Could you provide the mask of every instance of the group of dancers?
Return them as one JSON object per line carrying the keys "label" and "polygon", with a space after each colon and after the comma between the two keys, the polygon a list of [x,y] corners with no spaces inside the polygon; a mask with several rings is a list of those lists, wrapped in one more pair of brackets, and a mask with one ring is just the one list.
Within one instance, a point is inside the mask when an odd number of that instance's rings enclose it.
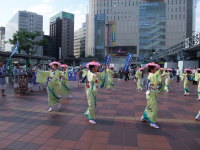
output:
{"label": "group of dancers", "polygon": [[[157,64],[153,63],[146,64],[146,68],[138,68],[138,69],[135,75],[137,79],[137,87],[139,90],[143,90],[143,83],[142,78],[145,70],[149,73],[146,82],[146,94],[147,104],[141,119],[142,122],[148,122],[151,127],[156,128],[160,127],[155,123],[157,122],[158,108],[158,101],[157,103],[158,94],[163,91],[168,92],[170,91],[170,84],[172,69],[168,68],[168,69],[159,68],[161,67]],[[112,66],[102,65],[97,62],[93,61],[86,64],[87,70],[82,70],[83,72],[82,74],[85,85],[88,107],[84,114],[91,124],[96,124],[95,116],[96,102],[96,96],[99,88],[105,88],[110,90],[114,90],[113,74],[114,74]],[[61,72],[57,70],[59,66],[66,69],[66,65],[65,67],[57,62],[53,62],[49,65],[52,67],[52,71],[38,71],[37,82],[42,83],[38,80],[46,81],[47,78],[49,78],[47,90],[48,91],[49,111],[52,111],[52,107],[57,104],[59,109],[61,107],[59,93],[59,88],[63,88],[63,91],[70,88],[65,88],[59,81],[65,79],[65,78]],[[180,77],[183,81],[184,89],[184,94],[185,96],[189,95],[189,83],[194,77],[196,81],[200,81],[200,69],[197,69],[194,74],[192,72],[190,68],[185,69],[185,73],[181,73]],[[200,100],[200,83],[198,89],[198,100]],[[195,118],[198,120],[200,119],[200,111]],[[68,87],[68,83],[62,84]]]}
{"label": "group of dancers", "polygon": [[[167,69],[160,68],[159,64],[153,63],[148,63],[145,68],[138,68],[138,69],[135,75],[137,79],[137,90],[143,90],[143,74],[148,72],[148,76],[145,82],[146,84],[146,98],[147,102],[146,107],[140,121],[149,123],[150,127],[158,129],[159,127],[157,124],[158,107],[158,103],[157,99],[160,92],[170,92],[170,84],[172,69],[169,68]],[[91,62],[87,63],[86,68],[88,69],[82,70],[82,76],[83,80],[81,81],[85,83],[86,96],[87,98],[88,108],[84,114],[85,116],[91,124],[96,124],[95,115],[96,103],[96,99],[98,88],[105,88],[110,91],[115,89],[113,78],[114,72],[114,66],[102,65],[95,61]],[[49,107],[49,112],[55,110],[56,105],[58,109],[61,109],[61,98],[66,97],[71,98],[71,91],[69,87],[67,65],[54,61],[49,64],[52,70],[48,71],[37,70],[36,83],[47,84],[48,101]],[[184,92],[184,96],[189,96],[190,86],[189,82],[193,80],[200,81],[200,73],[200,68],[193,71],[190,68],[186,68],[184,73],[180,73],[180,76],[183,81]],[[200,83],[199,81],[198,88],[198,100],[200,100]],[[196,120],[200,120],[200,110],[196,117],[195,116]],[[0,78],[2,76],[2,72],[1,74]]]}
{"label": "group of dancers", "polygon": [[[138,68],[138,69],[135,76],[136,76],[137,80],[137,88],[138,90],[142,90],[143,84],[142,80],[143,81],[142,77],[144,72],[146,68],[148,72],[149,72],[149,74],[146,80],[147,91],[146,92],[147,105],[142,117],[141,116],[141,121],[144,122],[149,122],[151,127],[155,128],[159,128],[160,127],[156,124],[158,111],[157,97],[160,92],[169,92],[170,90],[170,82],[172,74],[172,69],[170,68],[165,69],[160,67],[158,64],[152,63],[148,63],[145,68]],[[183,82],[184,96],[188,96],[190,91],[190,82],[194,80],[198,82],[199,82],[197,91],[198,97],[197,101],[200,101],[200,69],[192,70],[190,68],[186,68],[184,73],[180,72],[180,77]],[[200,110],[199,112],[195,118],[196,120],[200,120]]]}

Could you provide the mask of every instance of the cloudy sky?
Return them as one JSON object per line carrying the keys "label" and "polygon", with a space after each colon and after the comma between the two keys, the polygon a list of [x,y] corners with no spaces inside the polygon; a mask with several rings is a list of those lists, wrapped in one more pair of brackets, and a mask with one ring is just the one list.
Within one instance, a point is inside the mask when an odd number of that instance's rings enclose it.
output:
{"label": "cloudy sky", "polygon": [[[88,1],[90,0],[0,0],[0,26],[5,26],[6,24],[18,10],[25,10],[35,12],[44,16],[44,28],[45,34],[49,34],[49,18],[54,15],[63,10],[75,14],[75,30],[81,27],[82,24],[85,20],[85,15],[87,11]],[[196,12],[196,31],[200,32],[200,0],[196,0],[198,1]]]}

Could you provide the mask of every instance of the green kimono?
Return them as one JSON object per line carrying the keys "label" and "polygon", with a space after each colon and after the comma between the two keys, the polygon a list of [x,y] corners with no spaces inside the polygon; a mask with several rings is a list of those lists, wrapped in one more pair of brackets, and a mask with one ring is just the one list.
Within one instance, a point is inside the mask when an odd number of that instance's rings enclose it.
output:
{"label": "green kimono", "polygon": [[60,101],[59,93],[60,85],[60,79],[62,75],[63,74],[59,71],[57,70],[55,71],[38,71],[37,74],[37,80],[35,80],[39,83],[44,83],[49,79],[48,85],[47,88],[48,99],[48,103],[50,107],[57,105]]}
{"label": "green kimono", "polygon": [[196,72],[195,75],[195,81],[199,82],[198,83],[198,99],[200,99],[200,73]]}
{"label": "green kimono", "polygon": [[94,120],[95,118],[96,101],[96,97],[98,86],[99,88],[98,80],[96,74],[95,74],[90,71],[88,71],[87,73],[87,77],[86,88],[85,86],[86,90],[86,93],[88,105],[88,107],[85,113],[86,117],[90,120]]}
{"label": "green kimono", "polygon": [[114,83],[113,78],[114,72],[112,70],[108,69],[107,68],[108,80],[108,84],[107,88],[109,89],[113,89],[114,87]]}
{"label": "green kimono", "polygon": [[160,70],[157,71],[157,72],[153,74],[149,74],[148,78],[146,79],[148,80],[147,83],[147,90],[146,95],[147,103],[146,108],[144,112],[142,117],[147,121],[150,123],[156,123],[157,119],[158,109],[157,99],[160,88],[160,85],[162,81]]}
{"label": "green kimono", "polygon": [[164,89],[165,91],[169,91],[170,89],[170,73],[168,72],[163,72],[162,77],[166,78],[165,79],[165,85]]}
{"label": "green kimono", "polygon": [[142,72],[138,70],[135,75],[135,76],[137,79],[137,89],[142,89]]}
{"label": "green kimono", "polygon": [[66,70],[67,71],[62,71],[62,76],[61,85],[60,94],[62,95],[66,95],[64,96],[69,95],[70,95],[71,91],[69,87],[68,78],[68,71]]}
{"label": "green kimono", "polygon": [[192,75],[182,74],[181,75],[181,80],[185,81],[184,82],[184,91],[185,93],[189,93],[190,92],[189,88],[189,84],[192,79]]}
{"label": "green kimono", "polygon": [[105,70],[99,74],[100,78],[100,88],[107,88],[108,84],[108,75],[107,70],[109,69],[107,69]]}

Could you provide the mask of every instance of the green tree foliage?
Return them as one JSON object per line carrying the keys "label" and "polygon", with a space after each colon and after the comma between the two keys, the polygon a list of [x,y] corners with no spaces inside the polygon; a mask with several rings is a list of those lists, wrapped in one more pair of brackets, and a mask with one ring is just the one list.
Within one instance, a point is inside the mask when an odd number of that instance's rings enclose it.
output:
{"label": "green tree foliage", "polygon": [[34,33],[30,32],[29,32],[25,30],[21,31],[17,31],[13,36],[13,39],[9,39],[9,43],[13,45],[15,45],[17,42],[18,40],[19,44],[19,52],[23,51],[28,55],[32,55],[36,53],[39,47],[44,46],[47,41],[39,36],[41,36],[41,34],[37,32]]}

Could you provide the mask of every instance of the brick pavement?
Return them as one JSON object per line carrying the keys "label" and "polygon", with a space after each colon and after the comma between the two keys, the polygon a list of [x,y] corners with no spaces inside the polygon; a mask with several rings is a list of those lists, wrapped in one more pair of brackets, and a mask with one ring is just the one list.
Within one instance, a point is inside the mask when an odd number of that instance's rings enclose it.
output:
{"label": "brick pavement", "polygon": [[71,81],[70,85],[72,89],[72,99],[62,99],[62,110],[49,113],[48,109],[46,91],[42,92],[35,92],[28,96],[13,96],[11,88],[8,91],[8,96],[4,98],[0,97],[0,149],[11,150],[97,150],[172,150],[196,150],[200,148],[200,122],[194,120],[194,118],[200,108],[200,102],[196,102],[197,96],[196,92],[197,86],[192,86],[193,91],[190,96],[184,97],[182,83],[173,82],[172,87],[173,91],[169,93],[161,93],[159,96],[159,121],[160,129],[152,129],[146,124],[139,121],[140,118],[144,110],[146,102],[144,91],[136,91],[136,85],[131,81],[122,85],[117,85],[115,90],[110,94],[104,89],[99,90],[97,98],[98,99],[97,104],[96,117],[97,124],[93,125],[88,123],[83,114],[87,107],[86,98],[84,88],[77,88],[75,83]]}

